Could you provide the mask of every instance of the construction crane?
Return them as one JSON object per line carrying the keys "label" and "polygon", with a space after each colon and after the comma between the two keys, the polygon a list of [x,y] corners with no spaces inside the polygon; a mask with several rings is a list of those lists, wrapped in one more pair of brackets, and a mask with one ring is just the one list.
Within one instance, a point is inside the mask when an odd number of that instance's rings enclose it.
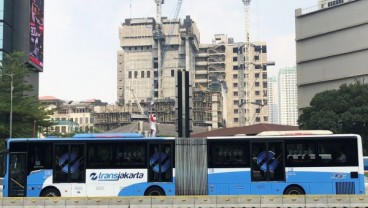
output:
{"label": "construction crane", "polygon": [[148,115],[147,114],[142,107],[134,92],[134,89],[130,87],[131,88],[127,87],[127,89],[129,89],[132,94],[133,97],[139,109],[140,113],[140,115],[133,115],[133,112],[132,115],[131,114],[132,118],[133,119],[146,120],[148,119]]}
{"label": "construction crane", "polygon": [[[162,15],[162,4],[164,4],[164,0],[154,0],[156,4],[156,19],[155,38],[157,41],[157,48],[158,52],[157,63],[158,64],[157,71],[157,75],[156,80],[157,84],[155,86],[155,81],[153,82],[152,99],[152,103],[155,97],[160,99],[160,93],[161,95],[160,89],[162,85],[162,75],[164,64],[165,54],[168,48],[168,44],[173,33],[174,27],[174,25],[170,28],[169,33],[167,36],[166,41],[162,30],[162,23],[161,19]],[[178,0],[174,13],[173,20],[177,19],[180,11],[183,0]],[[164,40],[166,42],[166,46],[164,48],[163,45]],[[155,91],[157,91],[157,96],[155,96]]]}
{"label": "construction crane", "polygon": [[[251,71],[250,62],[250,26],[249,9],[251,0],[242,0],[244,9],[244,24],[245,40],[244,45],[240,45],[238,48],[238,60],[239,64],[238,73],[238,84],[239,106],[239,126],[244,126],[250,124],[250,113],[251,97],[252,95],[250,87],[249,79],[250,69]],[[246,82],[243,80],[246,79]],[[245,105],[245,108],[242,106]],[[242,49],[245,48],[245,50]]]}

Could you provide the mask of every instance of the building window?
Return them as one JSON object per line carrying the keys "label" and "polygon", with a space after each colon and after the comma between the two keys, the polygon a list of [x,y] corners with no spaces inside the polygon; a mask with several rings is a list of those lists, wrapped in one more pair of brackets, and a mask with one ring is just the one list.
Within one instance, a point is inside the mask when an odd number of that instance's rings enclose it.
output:
{"label": "building window", "polygon": [[130,70],[128,73],[128,78],[132,78],[132,72]]}
{"label": "building window", "polygon": [[141,71],[141,78],[144,78],[144,71]]}
{"label": "building window", "polygon": [[147,71],[147,78],[150,78],[150,71]]}
{"label": "building window", "polygon": [[260,91],[255,91],[255,95],[258,96],[260,95]]}
{"label": "building window", "polygon": [[266,116],[265,115],[263,119],[265,120],[263,121],[268,121],[268,117]]}
{"label": "building window", "polygon": [[239,100],[234,100],[233,103],[235,105],[239,105]]}
{"label": "building window", "polygon": [[261,121],[260,117],[256,117],[256,122],[260,122]]}
{"label": "building window", "polygon": [[259,56],[255,56],[254,58],[256,62],[257,61],[259,60]]}
{"label": "building window", "polygon": [[134,73],[134,78],[137,78],[138,76],[138,72],[136,70]]}
{"label": "building window", "polygon": [[261,111],[262,110],[257,108],[256,111],[256,113],[260,113]]}
{"label": "building window", "polygon": [[234,111],[234,114],[238,114],[239,112],[239,110],[238,109],[234,109],[233,113]]}
{"label": "building window", "polygon": [[237,92],[233,92],[233,96],[238,96],[238,92],[236,91]]}
{"label": "building window", "polygon": [[259,87],[260,86],[259,82],[255,82],[255,87]]}
{"label": "building window", "polygon": [[239,121],[238,122],[239,119],[238,118],[234,118],[234,123],[238,123]]}
{"label": "building window", "polygon": [[233,48],[233,53],[238,53],[238,48],[236,47]]}
{"label": "building window", "polygon": [[175,75],[175,71],[173,70],[171,70],[171,77],[174,77]]}
{"label": "building window", "polygon": [[260,74],[259,76],[259,73],[255,73],[255,78],[259,78]]}
{"label": "building window", "polygon": [[263,88],[267,88],[267,82],[263,82]]}
{"label": "building window", "polygon": [[233,62],[237,62],[238,58],[237,57],[233,57]]}
{"label": "building window", "polygon": [[238,83],[233,83],[233,87],[236,88],[238,87]]}
{"label": "building window", "polygon": [[236,65],[237,66],[233,66],[233,70],[238,70],[239,67]]}
{"label": "building window", "polygon": [[267,74],[265,73],[263,73],[262,76],[263,79],[267,79]]}

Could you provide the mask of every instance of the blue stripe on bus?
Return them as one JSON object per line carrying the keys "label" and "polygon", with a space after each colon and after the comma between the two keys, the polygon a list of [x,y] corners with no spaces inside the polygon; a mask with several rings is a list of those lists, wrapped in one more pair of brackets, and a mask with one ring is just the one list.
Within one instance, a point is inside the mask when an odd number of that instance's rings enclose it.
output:
{"label": "blue stripe on bus", "polygon": [[[359,184],[364,184],[364,175],[360,173],[357,179],[350,179],[350,173],[318,172],[306,172],[296,171],[291,175],[287,176],[286,182],[281,181],[261,182],[263,181],[254,182],[250,182],[250,171],[240,171],[238,172],[213,173],[208,175],[208,195],[228,195],[251,194],[260,194],[264,195],[271,194],[275,195],[282,194],[286,187],[290,185],[297,184],[301,186],[305,190],[306,194],[336,194],[336,182],[355,182],[355,194],[360,194],[360,190],[362,189],[364,195],[364,187],[359,187]],[[123,188],[118,194],[118,196],[143,196],[146,189],[152,185],[156,185],[162,188],[167,196],[171,196],[175,195],[175,177],[172,182],[160,182],[154,183],[146,182],[134,184]],[[40,196],[41,190],[46,179],[52,175],[52,170],[42,170],[33,172],[28,176],[27,185],[27,197],[36,197]],[[306,179],[301,183],[301,178]]]}
{"label": "blue stripe on bus", "polygon": [[208,191],[209,195],[226,195],[249,194],[263,194],[261,195],[273,194],[277,195],[282,194],[286,187],[293,184],[300,185],[305,190],[306,194],[336,194],[336,182],[355,182],[355,194],[360,194],[361,189],[365,194],[364,187],[359,187],[359,184],[364,184],[364,175],[360,173],[357,179],[350,179],[350,173],[343,174],[332,172],[294,172],[295,175],[291,176],[287,176],[286,182],[280,181],[272,181],[266,182],[258,181],[250,183],[245,181],[250,181],[250,171],[243,171],[239,172],[217,173],[208,174],[208,181],[209,187]]}

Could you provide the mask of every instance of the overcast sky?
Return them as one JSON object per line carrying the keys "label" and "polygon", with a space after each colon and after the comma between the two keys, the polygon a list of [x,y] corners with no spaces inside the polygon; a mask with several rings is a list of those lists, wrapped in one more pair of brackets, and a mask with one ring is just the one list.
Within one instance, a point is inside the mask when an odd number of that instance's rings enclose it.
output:
{"label": "overcast sky", "polygon": [[[126,18],[156,17],[156,5],[154,0],[51,0],[45,2],[45,14],[44,21],[45,25],[44,42],[44,72],[40,73],[40,96],[54,96],[63,100],[70,100],[81,101],[94,98],[111,103],[115,103],[116,97],[117,52],[119,48],[118,28]],[[276,66],[270,68],[270,74],[280,68],[295,65],[295,9],[313,7],[317,6],[317,0],[252,0],[250,10],[251,32],[250,37],[251,41],[265,41],[268,46],[268,61],[276,61]],[[244,42],[244,16],[242,0],[184,0],[179,16],[182,20],[186,15],[190,15],[197,24],[201,38],[201,43],[211,43],[215,34],[226,34],[237,42]],[[162,16],[172,17],[178,0],[165,0],[163,7]]]}

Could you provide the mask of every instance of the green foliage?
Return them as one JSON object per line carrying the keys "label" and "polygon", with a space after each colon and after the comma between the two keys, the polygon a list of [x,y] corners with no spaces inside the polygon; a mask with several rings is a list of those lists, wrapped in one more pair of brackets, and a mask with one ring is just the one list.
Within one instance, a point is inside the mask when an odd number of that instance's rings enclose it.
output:
{"label": "green foliage", "polygon": [[53,111],[46,110],[46,106],[40,103],[37,97],[30,95],[33,90],[32,85],[26,82],[27,77],[30,69],[28,69],[24,61],[25,59],[25,54],[20,52],[15,52],[10,54],[6,54],[0,66],[0,143],[4,139],[9,137],[10,126],[11,86],[13,86],[12,105],[12,112],[13,117],[12,122],[12,137],[16,138],[23,137],[35,137],[39,126],[44,127],[52,126],[50,122],[46,120]]}
{"label": "green foliage", "polygon": [[330,90],[319,93],[315,95],[310,104],[310,107],[305,108],[299,118],[299,124],[301,129],[321,129],[330,130],[336,133],[353,133],[361,135],[363,139],[364,151],[368,155],[368,84],[364,84],[357,82],[358,83],[346,85],[348,84],[342,84],[338,90]]}

